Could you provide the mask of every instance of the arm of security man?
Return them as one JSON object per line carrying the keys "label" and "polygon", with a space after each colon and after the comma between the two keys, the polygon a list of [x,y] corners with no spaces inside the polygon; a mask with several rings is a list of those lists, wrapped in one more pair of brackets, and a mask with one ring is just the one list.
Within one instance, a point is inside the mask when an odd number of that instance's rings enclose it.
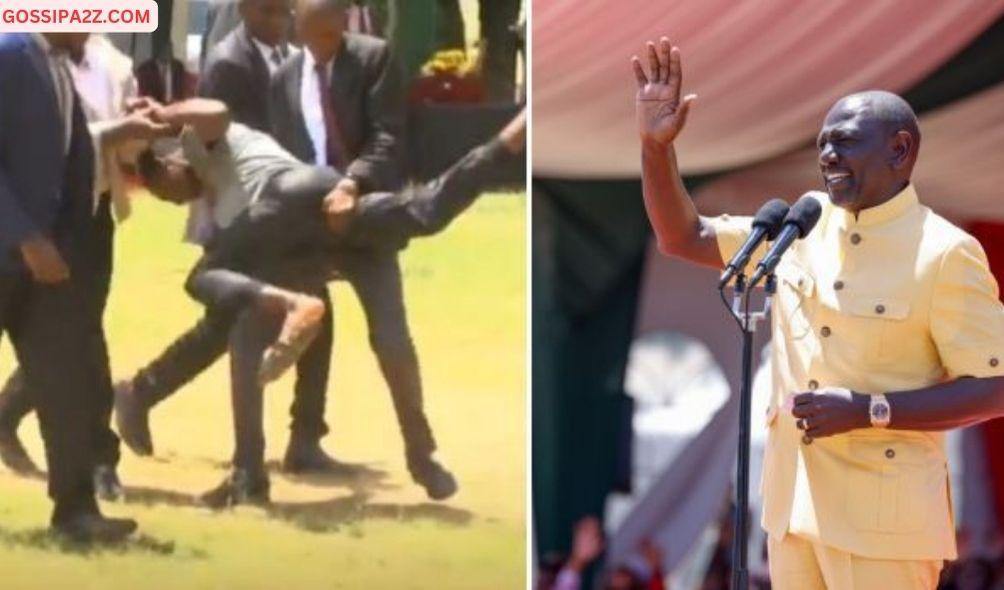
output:
{"label": "arm of security man", "polygon": [[[944,382],[915,390],[885,393],[889,408],[889,422],[887,428],[900,430],[939,431],[968,426],[1004,415],[1004,307],[998,297],[999,292],[980,244],[973,237],[966,238],[949,247],[943,255],[931,300],[928,330],[944,371]],[[792,412],[808,435],[813,438],[834,435],[856,429],[871,427],[870,396],[840,388],[822,388],[815,392],[801,393],[795,396]]]}
{"label": "arm of security man", "polygon": [[171,126],[175,132],[180,132],[181,128],[187,125],[192,127],[203,142],[209,144],[213,143],[224,137],[230,123],[230,114],[226,105],[218,100],[200,98],[190,99],[167,105],[162,105],[150,98],[145,97],[129,101],[127,107],[130,114],[138,113],[157,123]]}
{"label": "arm of security man", "polygon": [[664,36],[657,45],[653,42],[647,42],[649,69],[647,73],[637,55],[631,59],[637,81],[636,116],[642,148],[642,184],[645,207],[661,253],[719,269],[724,266],[713,226],[699,214],[681,179],[673,144],[685,125],[689,110],[697,95],[690,94],[681,99],[682,74],[680,51]]}

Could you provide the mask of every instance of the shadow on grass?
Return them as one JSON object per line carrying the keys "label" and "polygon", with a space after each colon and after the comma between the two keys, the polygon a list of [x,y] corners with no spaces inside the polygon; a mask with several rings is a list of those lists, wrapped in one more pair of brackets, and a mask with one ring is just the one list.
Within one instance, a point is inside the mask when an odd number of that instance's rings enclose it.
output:
{"label": "shadow on grass", "polygon": [[[412,504],[370,502],[373,492],[397,487],[387,483],[388,472],[362,464],[347,464],[346,471],[335,474],[303,474],[295,475],[278,472],[279,476],[290,481],[318,486],[338,486],[347,488],[351,494],[327,500],[308,502],[274,502],[260,507],[268,517],[288,524],[302,530],[316,533],[343,532],[359,537],[364,536],[360,525],[366,521],[386,520],[403,522],[431,521],[454,526],[467,526],[474,520],[474,514],[467,510],[431,502]],[[82,554],[107,552],[114,553],[144,552],[159,555],[175,555],[174,542],[161,541],[146,535],[139,535],[120,545],[82,545],[52,534],[46,529],[22,531],[10,531],[0,528],[0,545],[17,546]],[[151,506],[163,505],[212,511],[224,514],[228,509],[211,509],[196,495],[157,487],[126,486],[124,490],[125,504]],[[196,550],[186,550],[184,554],[203,559],[206,555]],[[277,463],[269,462],[269,471],[278,471]]]}
{"label": "shadow on grass", "polygon": [[384,470],[376,468],[364,463],[339,463],[342,467],[338,472],[326,473],[303,473],[295,474],[282,471],[281,464],[277,461],[268,461],[265,466],[271,474],[277,475],[291,482],[318,487],[344,487],[357,494],[368,494],[376,491],[393,489],[397,487],[386,483],[389,474]]}
{"label": "shadow on grass", "polygon": [[207,553],[201,549],[191,548],[178,549],[173,541],[164,541],[146,534],[135,535],[120,543],[84,543],[72,540],[62,535],[53,534],[49,529],[33,529],[14,531],[0,528],[0,547],[17,548],[73,554],[83,556],[140,554],[161,557],[204,559],[208,557]]}
{"label": "shadow on grass", "polygon": [[[361,463],[343,463],[345,470],[338,473],[289,474],[282,472],[278,461],[271,461],[266,464],[272,478],[278,476],[295,483],[323,487],[345,487],[354,494],[367,495],[377,491],[392,489],[396,486],[386,484],[387,472]],[[136,486],[125,486],[124,491],[126,503],[148,506],[163,505],[183,507],[206,508],[199,496],[160,488]],[[222,469],[229,469],[230,463],[221,463]]]}
{"label": "shadow on grass", "polygon": [[465,526],[470,524],[474,516],[470,511],[445,505],[427,502],[417,504],[369,503],[367,494],[357,493],[350,496],[317,502],[297,503],[274,503],[264,508],[270,517],[282,520],[300,529],[312,532],[337,532],[347,528],[347,533],[357,536],[363,536],[359,524],[372,520],[391,520],[405,522],[428,520],[455,526]]}

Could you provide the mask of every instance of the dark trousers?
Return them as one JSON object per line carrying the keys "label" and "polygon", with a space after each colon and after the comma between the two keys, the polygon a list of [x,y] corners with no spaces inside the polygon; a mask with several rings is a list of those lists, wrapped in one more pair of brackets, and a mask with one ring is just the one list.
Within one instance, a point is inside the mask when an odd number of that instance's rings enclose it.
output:
{"label": "dark trousers", "polygon": [[[132,380],[134,393],[144,406],[151,407],[173,394],[220,358],[227,350],[238,313],[217,308],[209,308],[198,323],[178,338],[154,360],[138,371]],[[324,301],[327,319],[323,320],[321,332],[297,363],[293,402],[290,411],[292,421],[291,430],[295,436],[316,439],[323,437],[329,430],[323,418],[333,342],[332,308],[329,294],[325,286],[321,285],[308,291]]]}
{"label": "dark trousers", "polygon": [[[94,410],[89,414],[93,436],[95,461],[99,464],[115,466],[119,459],[119,439],[109,426],[113,403],[113,390],[108,351],[103,325],[103,316],[110,288],[113,264],[114,224],[110,210],[110,200],[107,194],[101,198],[97,211],[87,219],[79,245],[78,260],[73,272],[82,292],[85,304],[77,312],[85,329],[88,345],[82,349],[89,369],[92,386],[97,393],[92,401]],[[35,406],[24,372],[19,368],[10,377],[0,393],[0,427],[15,430],[20,422]]]}
{"label": "dark trousers", "polygon": [[38,285],[24,271],[0,271],[0,330],[9,336],[31,397],[31,404],[37,411],[46,453],[49,495],[56,503],[55,520],[84,511],[96,511],[92,477],[94,440],[93,433],[94,415],[100,404],[86,357],[80,353],[91,345],[81,310],[86,299],[80,285],[69,282],[54,286]]}

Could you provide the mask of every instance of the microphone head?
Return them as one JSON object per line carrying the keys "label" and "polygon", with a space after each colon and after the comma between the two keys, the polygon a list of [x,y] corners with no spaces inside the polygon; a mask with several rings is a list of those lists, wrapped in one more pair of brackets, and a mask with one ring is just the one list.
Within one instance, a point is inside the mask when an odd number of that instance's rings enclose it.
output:
{"label": "microphone head", "polygon": [[761,227],[765,232],[769,241],[773,241],[779,233],[783,225],[785,218],[789,211],[789,206],[785,201],[775,198],[764,204],[755,214],[752,224],[753,227]]}
{"label": "microphone head", "polygon": [[818,200],[807,194],[801,197],[790,209],[784,220],[785,225],[790,224],[794,225],[798,228],[799,234],[799,239],[803,238],[811,232],[821,215],[821,206]]}

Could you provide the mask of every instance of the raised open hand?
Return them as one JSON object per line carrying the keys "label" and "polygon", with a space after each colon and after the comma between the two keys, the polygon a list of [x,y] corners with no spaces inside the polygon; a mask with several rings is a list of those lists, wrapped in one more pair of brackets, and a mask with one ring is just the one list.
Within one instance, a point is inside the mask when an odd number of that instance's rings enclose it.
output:
{"label": "raised open hand", "polygon": [[691,105],[696,96],[693,94],[680,98],[682,74],[679,48],[671,45],[668,38],[662,37],[657,45],[651,41],[646,44],[650,71],[647,75],[638,55],[632,58],[633,69],[638,83],[636,98],[636,117],[640,134],[642,139],[668,145],[673,142],[683,128]]}

